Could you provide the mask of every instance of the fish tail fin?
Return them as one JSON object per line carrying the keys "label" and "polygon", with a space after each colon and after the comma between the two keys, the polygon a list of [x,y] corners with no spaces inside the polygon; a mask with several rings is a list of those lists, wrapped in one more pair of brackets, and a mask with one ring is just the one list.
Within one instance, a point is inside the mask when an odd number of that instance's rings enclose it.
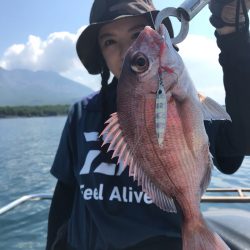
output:
{"label": "fish tail fin", "polygon": [[221,239],[219,235],[214,232],[210,230],[202,216],[195,223],[188,222],[184,222],[182,230],[183,248],[183,250],[230,250],[230,249],[222,239]]}

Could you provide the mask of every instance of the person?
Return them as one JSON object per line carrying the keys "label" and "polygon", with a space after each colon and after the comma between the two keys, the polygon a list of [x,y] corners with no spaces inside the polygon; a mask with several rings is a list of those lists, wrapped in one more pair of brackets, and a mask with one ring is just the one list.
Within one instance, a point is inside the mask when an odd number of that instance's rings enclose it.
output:
{"label": "person", "polygon": [[[122,64],[126,51],[146,25],[153,26],[153,22],[158,12],[150,0],[95,0],[92,7],[90,17],[90,24],[82,33],[77,42],[77,52],[81,61],[90,74],[101,74],[101,90],[74,104],[70,111],[63,131],[58,149],[50,172],[58,179],[51,204],[48,223],[47,249],[108,250],[141,250],[182,249],[181,233],[181,211],[176,214],[164,212],[154,205],[148,196],[142,191],[128,174],[128,168],[123,169],[101,145],[102,141],[99,136],[109,115],[116,111],[116,87],[122,68]],[[232,0],[222,1],[212,0],[209,7],[212,13],[210,20],[212,24],[216,29],[215,34],[221,52],[219,58],[224,74],[224,83],[226,94],[226,108],[232,119],[232,123],[228,121],[221,121],[205,122],[205,127],[209,137],[210,147],[216,167],[225,174],[231,174],[238,170],[245,156],[250,154],[250,119],[248,109],[250,105],[250,73],[249,69],[250,59],[249,24],[247,12],[250,6],[250,1]],[[170,20],[166,19],[164,23],[173,38],[173,31]],[[236,3],[241,3],[243,7],[238,8]],[[111,72],[114,76],[110,82]]]}

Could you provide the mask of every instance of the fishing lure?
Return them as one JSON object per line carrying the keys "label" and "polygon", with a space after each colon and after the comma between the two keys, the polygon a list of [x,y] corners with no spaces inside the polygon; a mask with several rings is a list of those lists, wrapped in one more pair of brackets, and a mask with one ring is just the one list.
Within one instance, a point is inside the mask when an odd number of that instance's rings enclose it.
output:
{"label": "fishing lure", "polygon": [[165,131],[166,131],[167,117],[167,96],[164,88],[162,78],[160,73],[159,76],[159,85],[158,89],[156,93],[156,101],[155,116],[156,132],[159,145],[161,147],[163,146]]}

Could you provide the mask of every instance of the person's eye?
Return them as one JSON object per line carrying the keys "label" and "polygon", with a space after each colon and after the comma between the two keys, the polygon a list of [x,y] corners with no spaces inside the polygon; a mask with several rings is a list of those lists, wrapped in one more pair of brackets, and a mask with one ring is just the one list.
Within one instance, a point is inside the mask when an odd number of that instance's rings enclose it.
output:
{"label": "person's eye", "polygon": [[116,43],[115,42],[113,39],[107,39],[109,40],[105,40],[103,44],[103,47],[108,47]]}

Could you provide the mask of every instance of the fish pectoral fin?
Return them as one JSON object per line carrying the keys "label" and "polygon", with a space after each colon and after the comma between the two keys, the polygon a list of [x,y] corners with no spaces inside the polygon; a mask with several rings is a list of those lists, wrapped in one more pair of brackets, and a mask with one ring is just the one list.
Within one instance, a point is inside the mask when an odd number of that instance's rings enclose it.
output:
{"label": "fish pectoral fin", "polygon": [[118,159],[117,163],[122,165],[125,169],[125,167],[130,164],[133,164],[134,160],[127,144],[124,138],[120,125],[117,113],[113,113],[110,118],[106,121],[107,124],[106,128],[102,131],[101,136],[103,136],[103,142],[102,147],[106,144],[110,143],[109,147],[107,151],[109,151],[113,150],[113,154],[111,158],[118,157]]}
{"label": "fish pectoral fin", "polygon": [[203,94],[198,93],[198,95],[201,105],[202,112],[204,117],[204,120],[227,120],[231,121],[231,119],[229,115],[226,111],[225,108],[212,99],[208,97],[201,95]]}

